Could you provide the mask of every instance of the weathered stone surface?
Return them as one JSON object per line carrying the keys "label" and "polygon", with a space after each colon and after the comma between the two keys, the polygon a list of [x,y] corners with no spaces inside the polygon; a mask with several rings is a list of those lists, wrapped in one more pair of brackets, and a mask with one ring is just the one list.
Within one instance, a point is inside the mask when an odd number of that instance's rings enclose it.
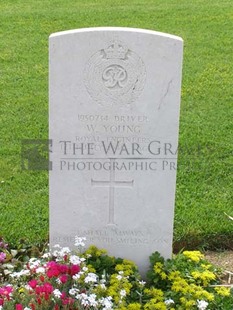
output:
{"label": "weathered stone surface", "polygon": [[179,114],[182,59],[182,39],[171,35],[145,30],[125,28],[90,28],[51,34],[50,39],[50,137],[53,141],[53,151],[51,155],[53,169],[50,173],[50,244],[73,246],[75,236],[85,236],[87,245],[94,244],[107,249],[110,254],[134,260],[139,266],[142,273],[146,271],[149,261],[149,255],[156,250],[166,257],[171,256],[172,244],[176,173]]}

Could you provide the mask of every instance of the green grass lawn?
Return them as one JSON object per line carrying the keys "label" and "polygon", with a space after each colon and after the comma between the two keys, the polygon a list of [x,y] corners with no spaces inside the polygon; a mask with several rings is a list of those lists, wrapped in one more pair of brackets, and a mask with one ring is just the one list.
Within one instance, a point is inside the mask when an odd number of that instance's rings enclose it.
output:
{"label": "green grass lawn", "polygon": [[64,1],[60,0],[0,0],[0,232],[10,243],[17,244],[21,238],[33,243],[39,243],[48,238],[48,172],[34,172],[21,169],[21,139],[47,139],[48,135],[48,38],[51,33],[70,29],[101,26],[120,26],[150,29],[180,36],[184,39],[184,54],[182,96],[180,127],[180,146],[175,218],[174,241],[177,249],[183,246],[217,248],[233,246],[233,223],[227,219],[223,212],[233,215],[233,161],[232,157],[233,117],[233,4],[232,0],[166,0],[132,0],[128,1],[116,0],[68,0]]}

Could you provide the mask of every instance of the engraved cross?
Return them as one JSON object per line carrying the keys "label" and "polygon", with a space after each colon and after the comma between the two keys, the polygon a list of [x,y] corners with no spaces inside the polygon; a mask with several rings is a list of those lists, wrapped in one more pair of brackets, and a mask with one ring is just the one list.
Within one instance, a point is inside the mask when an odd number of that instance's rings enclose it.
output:
{"label": "engraved cross", "polygon": [[115,188],[125,187],[132,188],[133,186],[134,180],[128,181],[116,181],[115,178],[115,170],[111,168],[113,167],[112,163],[116,160],[113,159],[110,159],[111,166],[110,175],[110,180],[106,181],[105,180],[99,181],[101,180],[95,180],[91,179],[91,184],[92,186],[101,187],[108,187],[109,189],[109,220],[108,224],[110,224],[115,225],[114,220],[114,208]]}

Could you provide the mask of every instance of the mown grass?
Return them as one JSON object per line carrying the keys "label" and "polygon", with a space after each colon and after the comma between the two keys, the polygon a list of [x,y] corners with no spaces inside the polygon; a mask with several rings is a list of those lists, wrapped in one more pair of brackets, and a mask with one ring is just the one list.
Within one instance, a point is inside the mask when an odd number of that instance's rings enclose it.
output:
{"label": "mown grass", "polygon": [[233,215],[232,178],[233,90],[232,86],[233,76],[232,30],[233,18],[233,4],[231,0],[214,0],[210,1],[196,0],[189,1],[183,0],[139,0],[123,1],[87,0],[83,1],[65,0],[39,0],[1,0],[0,5],[0,233],[10,242],[15,244],[22,238],[35,243],[46,241],[48,234],[48,174],[44,172],[34,172],[21,169],[21,139],[46,139],[48,135],[48,38],[51,33],[64,30],[87,27],[106,26],[123,26],[150,29],[182,36],[185,42],[184,55],[181,114],[180,121],[180,146],[174,235],[175,247],[187,246],[212,247],[217,248],[233,246],[233,223],[227,220],[225,212]]}

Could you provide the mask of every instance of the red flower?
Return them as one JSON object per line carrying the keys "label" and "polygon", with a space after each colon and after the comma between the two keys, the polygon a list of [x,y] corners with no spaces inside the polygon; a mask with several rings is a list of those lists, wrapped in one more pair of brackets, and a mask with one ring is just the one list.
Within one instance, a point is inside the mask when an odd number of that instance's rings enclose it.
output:
{"label": "red flower", "polygon": [[45,284],[44,282],[43,288],[43,292],[48,293],[46,294],[51,294],[53,291],[54,290],[52,285],[50,283],[46,282]]}
{"label": "red flower", "polygon": [[40,298],[38,298],[37,301],[40,306],[42,302]]}
{"label": "red flower", "polygon": [[78,265],[72,265],[70,268],[70,272],[71,276],[72,276],[80,272],[80,266]]}
{"label": "red flower", "polygon": [[47,277],[50,278],[59,276],[60,272],[58,268],[56,266],[55,268],[51,268],[48,270],[47,271]]}
{"label": "red flower", "polygon": [[41,282],[44,282],[45,278],[43,275],[42,276],[41,274],[39,278]]}
{"label": "red flower", "polygon": [[67,282],[68,278],[68,276],[64,274],[60,276],[59,279],[63,284]]}
{"label": "red flower", "polygon": [[38,280],[32,279],[34,280],[30,280],[28,283],[29,286],[33,289],[36,287],[38,282],[36,281]]}
{"label": "red flower", "polygon": [[56,277],[60,274],[59,266],[58,264],[54,262],[50,262],[49,264],[48,262],[48,266],[47,275],[49,278]]}
{"label": "red flower", "polygon": [[16,304],[16,310],[23,310],[23,305],[21,304]]}
{"label": "red flower", "polygon": [[67,297],[63,299],[62,300],[62,304],[65,305],[73,305],[74,303],[74,299],[70,298],[71,297]]}
{"label": "red flower", "polygon": [[58,266],[59,268],[60,273],[68,273],[69,269],[67,265],[60,265]]}
{"label": "red flower", "polygon": [[65,299],[66,297],[66,293],[64,292],[62,292],[61,299]]}
{"label": "red flower", "polygon": [[65,262],[66,261],[68,260],[68,255],[66,253],[63,258]]}
{"label": "red flower", "polygon": [[36,310],[36,308],[34,304],[30,304],[30,306],[32,310]]}
{"label": "red flower", "polygon": [[36,286],[35,289],[36,294],[39,295],[42,293],[42,287],[40,286]]}

